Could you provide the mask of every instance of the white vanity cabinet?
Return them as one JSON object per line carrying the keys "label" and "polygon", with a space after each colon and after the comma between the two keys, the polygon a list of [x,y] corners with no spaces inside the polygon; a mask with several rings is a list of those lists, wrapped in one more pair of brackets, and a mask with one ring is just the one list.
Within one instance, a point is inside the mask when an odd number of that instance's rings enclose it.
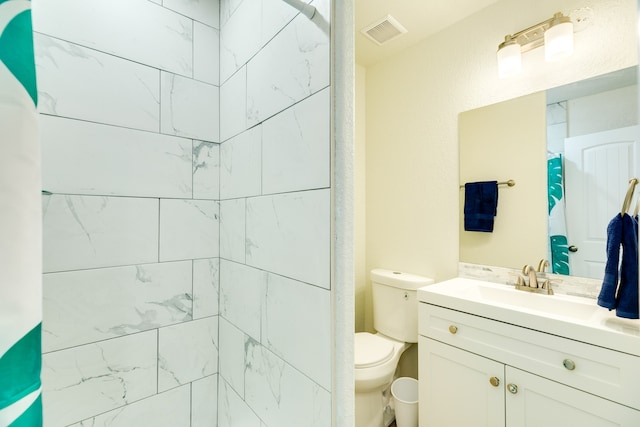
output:
{"label": "white vanity cabinet", "polygon": [[512,427],[516,426],[539,427],[604,427],[613,426],[640,427],[640,357],[498,321],[425,303],[419,303],[419,359],[420,427]]}
{"label": "white vanity cabinet", "polygon": [[[505,426],[504,364],[436,341],[419,335],[419,416],[420,426],[439,427],[451,426],[462,427],[484,427]],[[494,386],[489,382],[493,377],[499,381],[498,386]]]}

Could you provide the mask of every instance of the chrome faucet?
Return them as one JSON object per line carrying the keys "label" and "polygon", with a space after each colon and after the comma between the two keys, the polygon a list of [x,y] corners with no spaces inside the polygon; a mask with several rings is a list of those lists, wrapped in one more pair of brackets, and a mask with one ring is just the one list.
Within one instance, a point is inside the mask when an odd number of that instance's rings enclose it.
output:
{"label": "chrome faucet", "polygon": [[[514,287],[519,290],[550,295],[554,294],[551,285],[552,281],[561,281],[559,280],[547,278],[540,286],[535,268],[529,265],[525,265],[522,270],[522,275],[514,273],[509,273],[515,276],[517,280]],[[547,262],[541,262],[542,270]],[[527,283],[527,279],[524,277],[528,277],[528,285]]]}

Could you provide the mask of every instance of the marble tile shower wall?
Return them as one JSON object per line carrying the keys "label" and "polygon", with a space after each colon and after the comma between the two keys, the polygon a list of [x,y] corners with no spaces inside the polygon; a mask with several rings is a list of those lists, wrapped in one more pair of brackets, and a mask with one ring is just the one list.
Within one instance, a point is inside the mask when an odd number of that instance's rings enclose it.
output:
{"label": "marble tile shower wall", "polygon": [[330,0],[313,0],[318,12],[311,22],[281,0],[221,0],[220,79],[220,219],[220,287],[218,427],[275,427],[288,426],[327,427],[331,425],[331,354],[330,255],[331,251],[330,140]]}
{"label": "marble tile shower wall", "polygon": [[45,425],[49,427],[74,426],[147,427],[212,427],[217,421],[219,324],[218,307],[219,281],[219,155],[220,151],[219,70],[219,0],[32,0],[40,103],[43,156],[43,187],[54,194],[44,198],[44,301],[43,374]]}

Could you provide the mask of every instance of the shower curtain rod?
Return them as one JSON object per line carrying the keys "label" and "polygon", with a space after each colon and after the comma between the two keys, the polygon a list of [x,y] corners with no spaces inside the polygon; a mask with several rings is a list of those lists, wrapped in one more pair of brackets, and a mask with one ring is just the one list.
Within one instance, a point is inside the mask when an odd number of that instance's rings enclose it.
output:
{"label": "shower curtain rod", "polygon": [[283,0],[287,3],[299,11],[310,19],[312,19],[316,12],[316,8],[300,0]]}

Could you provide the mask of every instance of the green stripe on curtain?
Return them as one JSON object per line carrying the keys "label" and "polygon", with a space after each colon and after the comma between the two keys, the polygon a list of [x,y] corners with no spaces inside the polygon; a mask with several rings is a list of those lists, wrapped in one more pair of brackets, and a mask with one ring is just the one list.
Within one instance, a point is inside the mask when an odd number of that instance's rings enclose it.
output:
{"label": "green stripe on curtain", "polygon": [[40,395],[25,412],[17,419],[8,426],[11,427],[27,427],[42,426],[43,422],[42,409],[42,399]]}
{"label": "green stripe on curtain", "polygon": [[40,387],[41,345],[41,323],[34,328],[7,351],[0,359],[0,401],[0,409],[5,407],[38,389]]}
{"label": "green stripe on curtain", "polygon": [[34,50],[32,37],[25,37],[25,34],[32,34],[31,17],[31,11],[27,10],[14,17],[1,33],[0,38],[0,59],[27,91],[36,106],[37,102],[36,75],[35,69]]}

